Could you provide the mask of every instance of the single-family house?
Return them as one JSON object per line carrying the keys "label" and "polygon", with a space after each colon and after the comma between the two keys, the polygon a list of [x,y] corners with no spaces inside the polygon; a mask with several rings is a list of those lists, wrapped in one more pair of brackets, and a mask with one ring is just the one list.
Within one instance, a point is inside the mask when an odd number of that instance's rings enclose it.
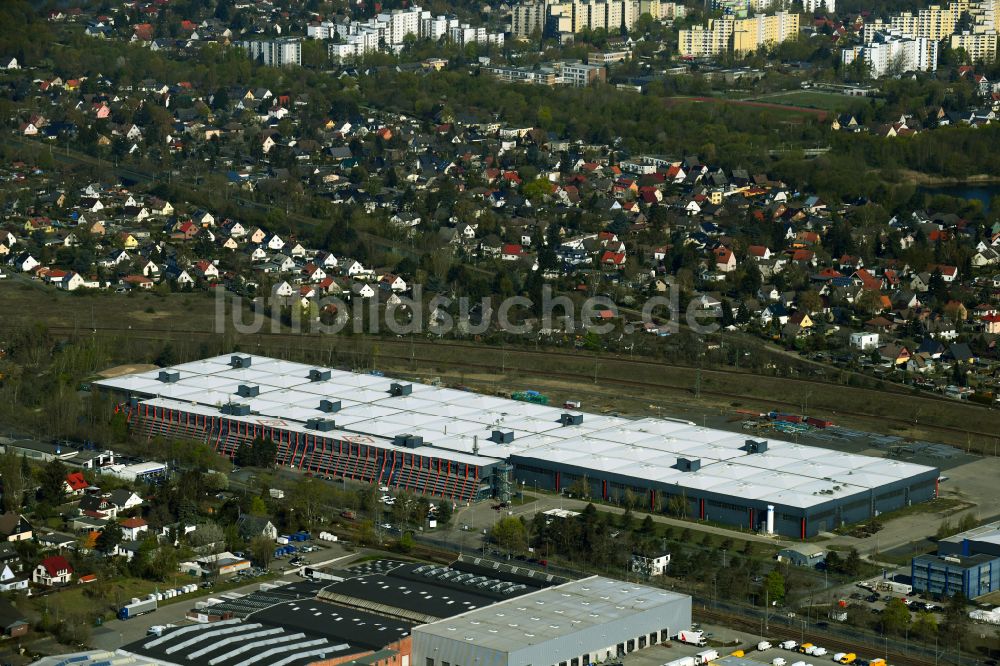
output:
{"label": "single-family house", "polygon": [[144,503],[142,498],[136,493],[127,489],[116,489],[105,495],[105,499],[119,511],[117,512],[123,512],[133,508],[141,506]]}
{"label": "single-family house", "polygon": [[257,537],[262,536],[272,540],[276,539],[278,535],[277,527],[266,517],[247,514],[242,514],[237,521],[237,528],[241,537],[248,540]]}
{"label": "single-family house", "polygon": [[90,485],[84,477],[83,473],[78,471],[68,473],[64,483],[64,491],[67,495],[74,496],[78,496],[83,495],[85,491]]}
{"label": "single-family house", "polygon": [[67,584],[71,582],[73,574],[73,570],[70,564],[66,558],[60,555],[53,555],[45,558],[37,565],[32,575],[32,581],[37,584],[47,587],[52,587]]}
{"label": "single-family house", "polygon": [[120,525],[122,530],[122,536],[124,541],[135,541],[140,539],[142,534],[148,531],[148,524],[141,518],[128,518],[120,521]]}
{"label": "single-family house", "polygon": [[850,346],[858,350],[867,351],[879,347],[879,334],[871,332],[852,332],[849,337]]}
{"label": "single-family house", "polygon": [[379,282],[380,288],[392,291],[392,292],[397,293],[405,292],[408,286],[405,280],[403,280],[400,276],[390,273],[383,275]]}
{"label": "single-family house", "polygon": [[23,515],[15,512],[6,512],[0,516],[0,537],[3,541],[12,542],[28,540],[32,538],[33,534],[33,529],[31,525]]}
{"label": "single-family house", "polygon": [[14,570],[10,564],[3,564],[0,570],[0,591],[13,591],[24,590],[28,588],[29,582],[29,577]]}
{"label": "single-family house", "polygon": [[23,636],[28,633],[30,626],[30,622],[26,614],[17,609],[10,601],[4,600],[0,600],[0,629],[2,629],[3,635],[11,638],[15,638]]}
{"label": "single-family house", "polygon": [[715,270],[724,273],[733,272],[736,268],[736,260],[735,253],[727,247],[721,246],[713,251],[714,256]]}

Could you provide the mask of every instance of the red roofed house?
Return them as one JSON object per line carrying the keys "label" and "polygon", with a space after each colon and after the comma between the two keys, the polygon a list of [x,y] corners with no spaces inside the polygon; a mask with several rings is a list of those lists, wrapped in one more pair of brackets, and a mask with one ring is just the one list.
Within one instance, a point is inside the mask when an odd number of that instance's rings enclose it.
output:
{"label": "red roofed house", "polygon": [[148,526],[145,520],[141,518],[128,518],[119,522],[122,529],[123,540],[128,541],[134,541],[140,538],[140,534],[148,530]]}
{"label": "red roofed house", "polygon": [[932,267],[928,270],[932,272],[936,269],[941,273],[943,281],[946,283],[951,283],[958,277],[958,268],[954,266],[942,265],[937,265],[936,267]]}
{"label": "red roofed house", "polygon": [[1000,315],[987,315],[981,319],[984,326],[984,331],[989,334],[1000,334]]}
{"label": "red roofed house", "polygon": [[82,472],[73,472],[68,474],[64,482],[65,492],[66,494],[76,496],[82,495],[89,485]]}
{"label": "red roofed house", "polygon": [[623,252],[619,252],[605,251],[602,255],[600,261],[601,265],[607,267],[613,267],[619,270],[623,270],[626,262],[626,254]]}
{"label": "red roofed house", "polygon": [[129,285],[133,288],[148,289],[153,289],[154,283],[152,280],[141,275],[130,275],[123,279],[124,283]]}
{"label": "red roofed house", "polygon": [[133,25],[134,33],[131,41],[144,41],[148,42],[153,40],[153,25],[148,23]]}
{"label": "red roofed house", "polygon": [[765,246],[755,245],[748,246],[748,254],[753,257],[763,260],[768,260],[771,256],[771,252],[769,248]]}
{"label": "red roofed house", "polygon": [[219,279],[220,275],[217,267],[211,262],[206,260],[202,260],[195,263],[194,269],[195,273],[201,278],[208,281]]}
{"label": "red roofed house", "polygon": [[865,269],[860,269],[855,271],[854,276],[860,282],[863,289],[868,290],[881,290],[883,287],[883,281],[879,278],[873,275]]}
{"label": "red roofed house", "polygon": [[174,231],[171,237],[175,239],[184,240],[191,240],[199,231],[198,227],[192,221],[188,220],[180,223],[175,226]]}
{"label": "red roofed house", "polygon": [[818,273],[819,276],[825,279],[843,277],[843,274],[836,270],[830,267],[827,267]]}
{"label": "red roofed house", "polygon": [[71,566],[65,557],[56,555],[47,557],[38,564],[32,574],[32,581],[37,584],[49,587],[68,584],[72,579],[73,571]]}
{"label": "red roofed house", "polygon": [[519,259],[523,252],[522,246],[518,244],[504,244],[502,250],[501,259],[505,261],[515,261]]}
{"label": "red roofed house", "polygon": [[792,253],[791,260],[795,262],[807,263],[815,265],[815,255],[811,250],[797,249]]}
{"label": "red roofed house", "polygon": [[717,271],[725,273],[732,272],[736,267],[736,261],[734,253],[728,248],[723,246],[714,249],[715,267]]}

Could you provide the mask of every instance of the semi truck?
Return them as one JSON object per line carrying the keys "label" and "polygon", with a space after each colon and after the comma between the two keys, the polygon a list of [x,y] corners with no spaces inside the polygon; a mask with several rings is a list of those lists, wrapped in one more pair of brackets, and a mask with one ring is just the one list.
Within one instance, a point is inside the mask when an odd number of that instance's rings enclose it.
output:
{"label": "semi truck", "polygon": [[157,602],[156,598],[141,600],[134,598],[131,603],[124,606],[118,611],[117,616],[120,620],[127,620],[143,614],[150,613],[157,610]]}
{"label": "semi truck", "polygon": [[703,631],[698,631],[688,630],[686,631],[681,631],[677,636],[677,640],[683,643],[703,647],[707,645]]}

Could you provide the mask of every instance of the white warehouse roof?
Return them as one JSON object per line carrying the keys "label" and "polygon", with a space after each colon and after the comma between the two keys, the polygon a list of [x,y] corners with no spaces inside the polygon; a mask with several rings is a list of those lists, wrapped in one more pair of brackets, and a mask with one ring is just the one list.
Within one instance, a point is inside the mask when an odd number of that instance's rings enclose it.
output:
{"label": "white warehouse roof", "polygon": [[[95,385],[150,397],[147,403],[202,414],[219,415],[219,408],[228,401],[250,404],[251,416],[229,418],[254,422],[283,420],[281,427],[306,433],[305,422],[312,417],[333,419],[337,428],[324,436],[369,436],[375,446],[390,446],[393,435],[416,434],[440,456],[481,465],[514,456],[608,472],[646,481],[716,492],[783,505],[805,508],[871,490],[896,481],[933,471],[930,467],[756,437],[755,441],[767,441],[767,451],[750,455],[744,449],[748,436],[674,420],[647,418],[637,419],[583,413],[580,425],[563,425],[559,420],[565,409],[365,374],[323,368],[259,356],[226,355],[167,368],[178,373],[174,382],[160,381],[160,370],[96,381]],[[700,470],[686,473],[675,468],[678,457],[701,460]],[[489,439],[494,430],[514,433],[512,442],[500,444]],[[330,414],[319,409],[321,399],[340,401],[340,410]],[[256,397],[241,397],[236,393],[242,384],[257,387]],[[393,384],[409,385],[411,393],[395,396],[389,392]],[[250,366],[237,369],[230,362],[236,356],[250,359]],[[310,370],[329,372],[329,379],[311,381]],[[479,446],[478,457],[472,454],[475,439]]]}

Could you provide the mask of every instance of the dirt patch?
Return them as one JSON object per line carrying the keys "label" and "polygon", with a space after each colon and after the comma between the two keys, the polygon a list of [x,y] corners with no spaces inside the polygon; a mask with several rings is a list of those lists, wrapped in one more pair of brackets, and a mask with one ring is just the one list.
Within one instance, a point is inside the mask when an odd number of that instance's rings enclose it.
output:
{"label": "dirt patch", "polygon": [[109,368],[98,373],[101,378],[112,378],[135,373],[147,372],[152,370],[156,370],[158,366],[150,364],[134,364],[130,365],[120,365]]}
{"label": "dirt patch", "polygon": [[131,318],[141,322],[150,322],[159,320],[168,317],[170,313],[164,312],[152,312],[140,311],[138,312],[133,312],[128,315]]}

